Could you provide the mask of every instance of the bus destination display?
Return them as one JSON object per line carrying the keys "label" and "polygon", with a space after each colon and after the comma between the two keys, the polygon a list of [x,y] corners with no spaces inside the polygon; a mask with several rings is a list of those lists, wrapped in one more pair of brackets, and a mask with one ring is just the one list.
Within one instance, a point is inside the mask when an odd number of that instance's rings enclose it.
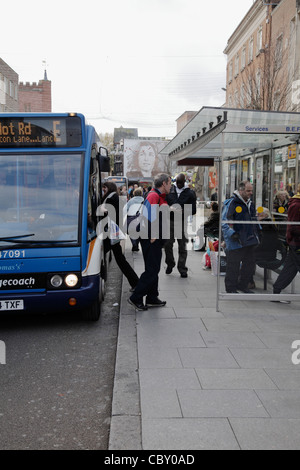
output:
{"label": "bus destination display", "polygon": [[82,143],[82,138],[81,121],[79,117],[75,116],[56,116],[48,117],[36,117],[32,118],[24,117],[19,118],[15,117],[10,118],[4,117],[0,117],[0,147],[79,147]]}

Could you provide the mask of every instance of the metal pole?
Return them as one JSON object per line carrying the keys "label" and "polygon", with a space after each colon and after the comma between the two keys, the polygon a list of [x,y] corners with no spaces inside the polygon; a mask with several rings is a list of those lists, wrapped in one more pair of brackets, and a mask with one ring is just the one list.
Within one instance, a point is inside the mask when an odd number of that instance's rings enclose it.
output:
{"label": "metal pole", "polygon": [[218,171],[219,179],[218,186],[219,184],[218,191],[218,201],[220,218],[219,225],[219,241],[218,254],[217,277],[217,286],[216,307],[216,311],[219,312],[219,303],[220,281],[220,254],[222,234],[222,203],[223,181],[223,171],[224,149],[224,132],[222,132],[222,153],[221,158],[218,158]]}

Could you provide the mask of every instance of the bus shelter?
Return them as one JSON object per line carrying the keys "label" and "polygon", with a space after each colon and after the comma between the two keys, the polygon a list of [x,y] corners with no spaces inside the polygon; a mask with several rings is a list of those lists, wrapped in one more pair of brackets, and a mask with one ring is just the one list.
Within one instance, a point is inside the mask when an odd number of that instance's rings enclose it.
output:
{"label": "bus shelter", "polygon": [[[248,285],[237,285],[237,289],[229,289],[231,271],[223,267],[223,257],[217,255],[217,311],[220,300],[293,301],[300,301],[300,282],[296,275],[290,284],[282,289],[279,296],[273,293],[273,286],[289,259],[291,250],[286,238],[286,230],[292,228],[292,233],[300,232],[299,222],[289,222],[287,216],[287,205],[281,201],[276,207],[273,201],[278,191],[282,197],[284,181],[293,182],[294,193],[296,194],[299,180],[299,159],[300,113],[277,112],[209,107],[204,107],[195,116],[174,138],[162,151],[174,162],[181,166],[216,166],[218,175],[218,202],[220,210],[219,245],[223,244],[227,261],[232,260],[231,241],[225,241],[226,229],[230,228],[230,232],[251,233],[257,234],[252,253],[255,259],[254,267],[245,278],[244,271],[240,271],[243,283],[249,278]],[[244,221],[242,216],[235,216],[244,209],[243,203],[236,208],[237,212],[230,215],[230,219],[226,218],[224,209],[229,199],[242,181],[248,181],[253,185],[252,206],[255,210],[254,216]],[[245,240],[239,241],[241,249],[247,247]],[[278,176],[285,165],[284,176],[286,180]]]}

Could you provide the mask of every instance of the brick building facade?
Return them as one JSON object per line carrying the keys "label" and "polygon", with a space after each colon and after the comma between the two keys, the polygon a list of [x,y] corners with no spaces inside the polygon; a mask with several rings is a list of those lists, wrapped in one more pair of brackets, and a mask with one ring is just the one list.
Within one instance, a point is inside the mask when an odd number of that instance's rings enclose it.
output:
{"label": "brick building facade", "polygon": [[48,81],[46,71],[43,79],[36,83],[35,82],[31,84],[27,82],[26,83],[20,82],[19,85],[19,112],[52,112],[51,89],[51,81]]}
{"label": "brick building facade", "polygon": [[0,58],[0,112],[14,112],[18,111],[18,74],[6,63]]}

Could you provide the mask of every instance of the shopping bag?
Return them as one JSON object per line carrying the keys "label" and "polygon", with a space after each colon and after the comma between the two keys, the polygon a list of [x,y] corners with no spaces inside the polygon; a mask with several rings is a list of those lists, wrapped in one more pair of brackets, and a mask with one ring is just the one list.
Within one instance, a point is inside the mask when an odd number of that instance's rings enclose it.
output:
{"label": "shopping bag", "polygon": [[200,251],[202,247],[201,243],[200,242],[200,237],[198,236],[196,236],[193,243],[193,250],[196,251]]}
{"label": "shopping bag", "polygon": [[219,251],[216,251],[216,247],[218,250],[218,245],[214,243],[210,242],[209,241],[211,263],[212,273],[213,276],[217,276],[218,270],[218,259],[220,255],[220,275],[225,275],[226,271],[226,256],[225,252],[222,247]]}

